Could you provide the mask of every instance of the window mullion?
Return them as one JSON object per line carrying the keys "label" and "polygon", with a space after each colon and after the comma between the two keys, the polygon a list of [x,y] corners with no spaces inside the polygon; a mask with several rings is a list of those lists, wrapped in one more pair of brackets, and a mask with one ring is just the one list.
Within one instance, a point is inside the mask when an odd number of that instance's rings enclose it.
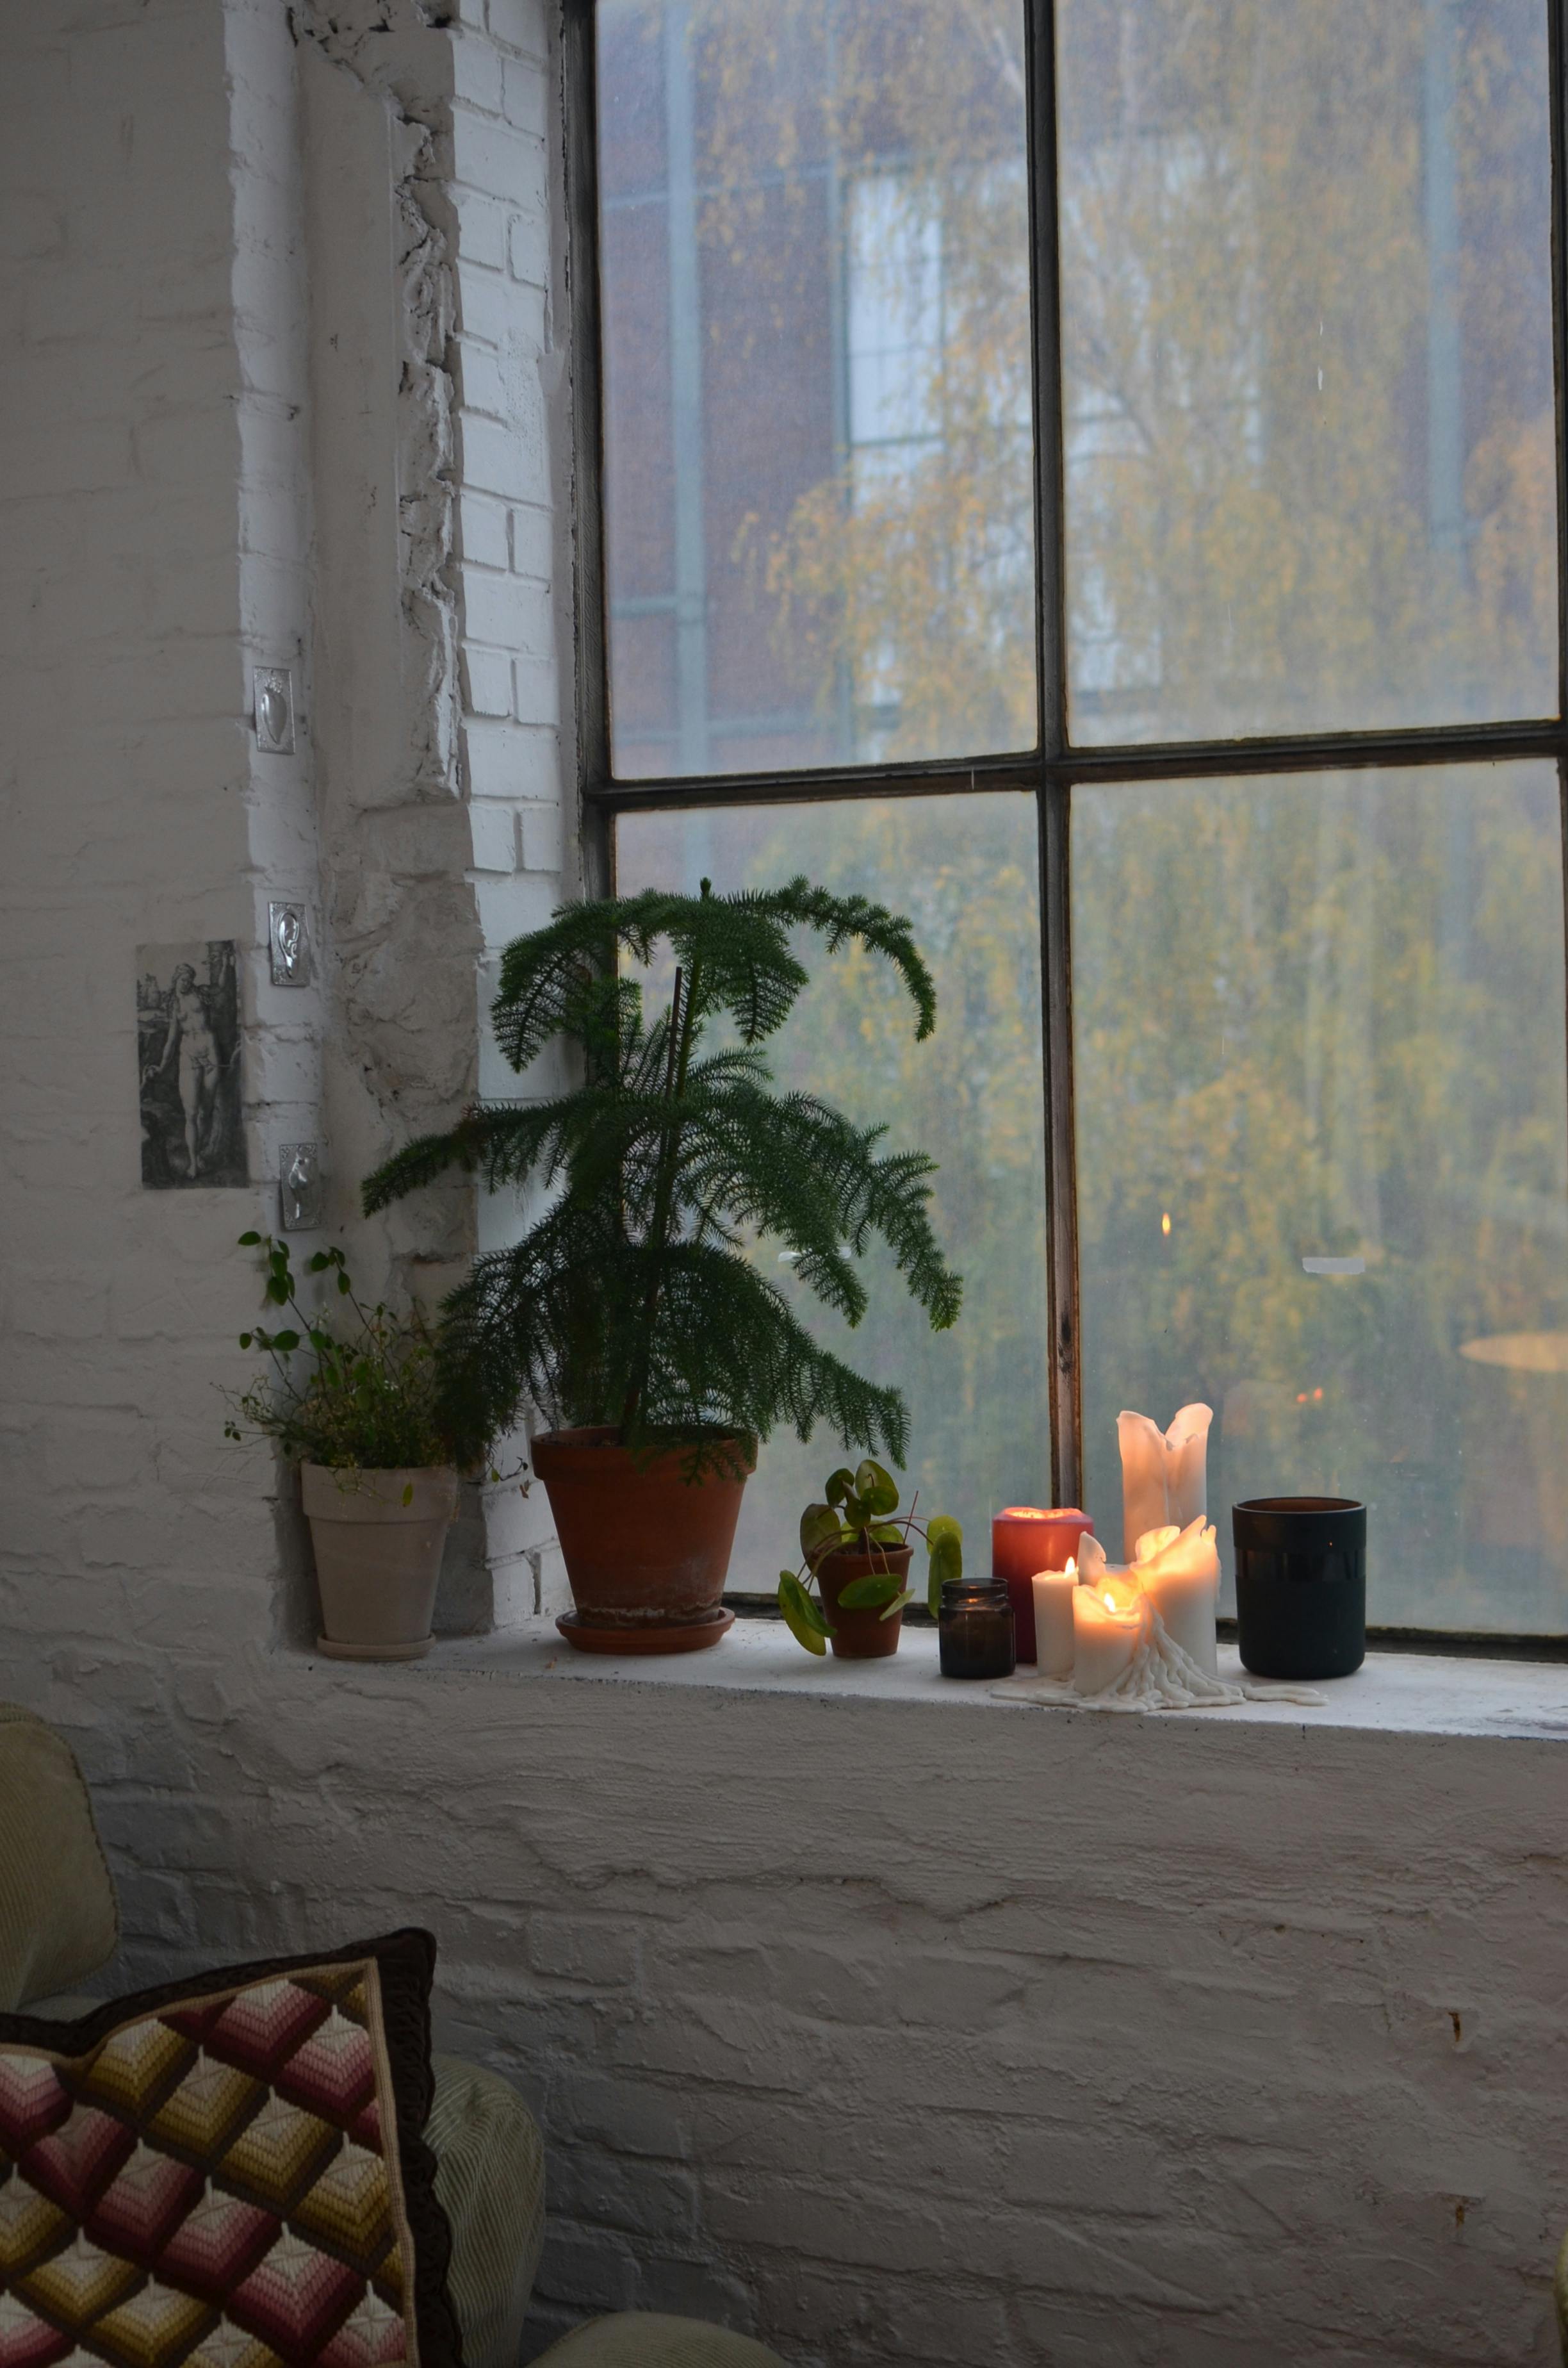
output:
{"label": "window mullion", "polygon": [[1551,161],[1551,286],[1557,472],[1557,552],[1559,609],[1559,713],[1568,720],[1568,41],[1564,28],[1564,0],[1547,0],[1549,52],[1551,66],[1550,118]]}
{"label": "window mullion", "polygon": [[1063,434],[1061,364],[1059,235],[1053,0],[1029,0],[1028,33],[1031,242],[1032,245],[1033,361],[1038,608],[1037,627],[1041,750],[1048,760],[1063,753],[1066,746],[1066,701]]}
{"label": "window mullion", "polygon": [[1075,1152],[1074,1148],[1070,908],[1070,780],[1058,765],[1067,747],[1063,426],[1061,361],[1059,218],[1056,138],[1054,10],[1052,0],[1029,0],[1030,157],[1038,609],[1037,629],[1042,763],[1039,806],[1046,1190],[1051,1293],[1050,1394],[1054,1502],[1065,1505],[1081,1501],[1082,1472]]}

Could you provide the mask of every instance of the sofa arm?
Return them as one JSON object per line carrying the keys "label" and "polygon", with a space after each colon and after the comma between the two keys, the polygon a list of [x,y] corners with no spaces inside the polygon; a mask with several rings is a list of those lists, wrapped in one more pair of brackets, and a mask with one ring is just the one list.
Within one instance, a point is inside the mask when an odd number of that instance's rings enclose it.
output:
{"label": "sofa arm", "polygon": [[449,2293],[460,2326],[464,2368],[516,2368],[523,2325],[542,2245],[544,2216],[543,2150],[539,2129],[518,2093],[502,2077],[460,2059],[438,2054],[433,2056],[434,2096],[425,2135],[437,2157],[436,2192],[452,2228]]}

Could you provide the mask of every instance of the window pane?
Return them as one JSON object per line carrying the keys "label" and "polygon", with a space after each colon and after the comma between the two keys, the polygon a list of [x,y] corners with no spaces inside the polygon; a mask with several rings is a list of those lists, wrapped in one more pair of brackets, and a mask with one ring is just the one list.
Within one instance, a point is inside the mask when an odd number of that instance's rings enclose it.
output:
{"label": "window pane", "polygon": [[1551,283],[1548,10],[1540,0],[1058,0],[1071,724],[1078,743],[1386,727],[1556,713],[1558,613]]}
{"label": "window pane", "polygon": [[1030,347],[1023,20],[1019,0],[598,0],[597,23],[605,386],[605,484],[613,770],[622,778],[753,771],[1029,748],[1037,742]]}
{"label": "window pane", "polygon": [[[1568,1628],[1568,1089],[1565,1086],[1563,907],[1557,781],[1545,765],[1079,790],[1073,804],[1073,896],[1084,1385],[1089,1506],[1108,1539],[1121,1538],[1116,1414],[1131,1406],[1166,1423],[1181,1403],[1204,1398],[1216,1409],[1208,1497],[1229,1573],[1231,1504],[1250,1494],[1346,1493],[1369,1504],[1369,1613],[1374,1622],[1530,1632]],[[1354,1270],[1312,1270],[1325,1257]]]}
{"label": "window pane", "polygon": [[[923,1044],[915,1042],[907,1001],[881,964],[851,952],[827,957],[814,939],[802,948],[814,980],[767,1053],[777,1082],[822,1095],[862,1123],[887,1122],[890,1147],[920,1147],[938,1162],[932,1212],[945,1251],[965,1279],[964,1310],[952,1331],[933,1334],[885,1257],[868,1260],[870,1309],[857,1331],[827,1317],[767,1243],[757,1254],[813,1330],[863,1372],[903,1389],[911,1413],[911,1462],[902,1487],[905,1508],[918,1487],[921,1512],[949,1511],[963,1521],[970,1569],[989,1567],[989,1514],[1007,1501],[1051,1501],[1036,809],[1032,797],[1000,794],[619,817],[617,825],[617,882],[623,894],[652,885],[694,889],[705,874],[722,890],[777,883],[801,871],[837,891],[857,891],[909,914],[938,988],[937,1029]],[[766,1444],[746,1493],[730,1585],[773,1591],[780,1566],[796,1560],[799,1515],[842,1458],[841,1444],[820,1429],[805,1447],[785,1428]]]}

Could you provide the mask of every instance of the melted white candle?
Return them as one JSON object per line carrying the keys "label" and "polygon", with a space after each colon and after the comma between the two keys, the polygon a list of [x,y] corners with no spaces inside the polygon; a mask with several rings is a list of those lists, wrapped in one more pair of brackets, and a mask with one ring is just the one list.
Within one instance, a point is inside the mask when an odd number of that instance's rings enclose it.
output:
{"label": "melted white candle", "polygon": [[1073,1590],[1074,1649],[1073,1680],[1075,1691],[1085,1696],[1101,1693],[1130,1669],[1143,1630],[1146,1610],[1140,1588],[1131,1579],[1103,1571],[1095,1586],[1081,1584]]}
{"label": "melted white candle", "polygon": [[1040,1676],[1062,1679],[1073,1677],[1074,1663],[1074,1597],[1078,1578],[1076,1562],[1070,1559],[1064,1570],[1045,1569],[1033,1575],[1032,1582],[1038,1667]]}
{"label": "melted white candle", "polygon": [[1159,1614],[1170,1637],[1207,1676],[1217,1677],[1217,1604],[1221,1573],[1215,1530],[1199,1516],[1181,1530],[1167,1524],[1138,1539],[1134,1572]]}

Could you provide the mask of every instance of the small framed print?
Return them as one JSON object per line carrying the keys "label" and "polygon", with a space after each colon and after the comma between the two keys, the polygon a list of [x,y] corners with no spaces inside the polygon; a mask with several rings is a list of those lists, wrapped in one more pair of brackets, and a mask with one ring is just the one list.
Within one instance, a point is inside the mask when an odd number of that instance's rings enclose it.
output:
{"label": "small framed print", "polygon": [[138,948],[136,999],[142,1183],[153,1190],[237,1187],[248,1182],[244,1128],[237,957],[233,939]]}

